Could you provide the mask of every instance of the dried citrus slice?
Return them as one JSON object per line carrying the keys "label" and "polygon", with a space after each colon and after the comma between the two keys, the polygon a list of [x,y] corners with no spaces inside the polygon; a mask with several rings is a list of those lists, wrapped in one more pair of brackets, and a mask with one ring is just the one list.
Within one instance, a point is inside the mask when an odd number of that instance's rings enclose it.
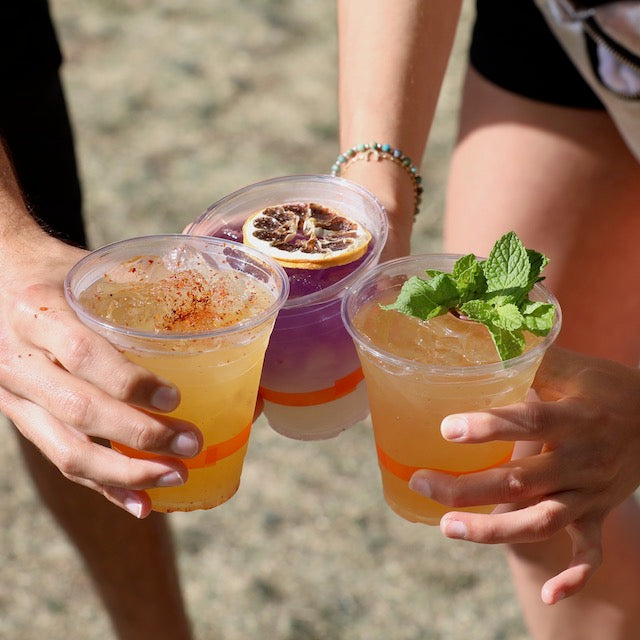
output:
{"label": "dried citrus slice", "polygon": [[248,245],[265,253],[287,268],[310,269],[318,269],[347,264],[359,258],[364,254],[371,239],[369,231],[359,223],[324,205],[313,203],[297,202],[271,206],[259,211],[248,218],[243,226],[243,242]]}

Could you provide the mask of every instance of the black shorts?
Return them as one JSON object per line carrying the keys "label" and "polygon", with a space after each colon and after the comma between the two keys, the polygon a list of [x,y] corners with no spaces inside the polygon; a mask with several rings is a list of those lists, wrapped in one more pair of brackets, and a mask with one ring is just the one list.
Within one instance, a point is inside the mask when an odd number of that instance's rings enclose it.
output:
{"label": "black shorts", "polygon": [[470,51],[470,61],[475,70],[487,79],[502,88],[528,98],[562,106],[595,109],[605,109],[601,102],[580,74],[555,38],[542,15],[532,0],[477,0],[477,13],[472,35]]}

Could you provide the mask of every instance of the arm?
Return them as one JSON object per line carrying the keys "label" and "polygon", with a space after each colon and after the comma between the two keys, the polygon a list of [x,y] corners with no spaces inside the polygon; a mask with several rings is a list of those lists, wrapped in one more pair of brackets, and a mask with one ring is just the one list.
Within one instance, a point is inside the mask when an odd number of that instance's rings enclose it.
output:
{"label": "arm", "polygon": [[[375,141],[400,149],[419,167],[437,104],[439,92],[453,42],[461,4],[458,0],[338,0],[340,150],[360,144]],[[354,162],[347,167],[342,175],[363,185],[375,193],[388,211],[390,219],[390,236],[385,252],[386,258],[407,254],[413,220],[414,196],[410,179],[402,169],[391,162]]]}
{"label": "arm", "polygon": [[[545,540],[565,528],[573,543],[573,558],[565,571],[547,581],[542,590],[543,601],[551,604],[582,589],[602,561],[601,539],[603,521],[608,513],[632,494],[640,485],[640,370],[616,363],[553,347],[544,359],[534,384],[540,400],[492,410],[446,418],[442,424],[443,436],[455,442],[475,443],[493,440],[524,440],[544,444],[535,453],[487,471],[455,477],[428,471],[417,471],[410,481],[413,489],[452,507],[503,503],[497,511],[487,516],[452,511],[442,518],[441,529],[449,537],[484,543],[518,543]],[[459,433],[450,430],[456,425]]]}
{"label": "arm", "polygon": [[[113,439],[133,447],[174,456],[195,455],[202,438],[193,425],[141,409],[152,411],[171,411],[180,400],[177,390],[140,367],[131,363],[106,341],[86,328],[66,303],[63,291],[64,278],[70,268],[85,252],[52,238],[43,231],[27,211],[8,158],[0,142],[0,326],[0,410],[13,421],[22,434],[42,451],[67,478],[100,492],[111,501],[141,517],[149,513],[151,503],[143,489],[166,483],[183,484],[187,471],[182,462],[167,458],[160,461],[133,460],[95,442],[92,438]],[[186,439],[188,447],[180,448]]]}

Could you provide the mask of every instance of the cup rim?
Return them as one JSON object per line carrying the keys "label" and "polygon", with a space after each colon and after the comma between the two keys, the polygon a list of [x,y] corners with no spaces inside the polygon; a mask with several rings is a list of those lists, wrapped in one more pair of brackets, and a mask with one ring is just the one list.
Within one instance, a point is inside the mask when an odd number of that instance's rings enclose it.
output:
{"label": "cup rim", "polygon": [[[250,247],[233,241],[205,236],[178,234],[152,234],[143,236],[137,236],[109,243],[90,252],[72,266],[64,280],[64,291],[67,302],[83,322],[90,327],[99,327],[126,337],[148,340],[199,340],[226,336],[251,329],[263,323],[271,316],[275,316],[288,296],[289,284],[286,273],[282,267],[269,257]],[[266,309],[255,315],[230,326],[217,328],[200,332],[156,332],[126,327],[106,320],[88,311],[81,305],[77,296],[73,289],[74,279],[82,268],[91,260],[103,257],[121,246],[141,244],[141,248],[147,243],[159,243],[169,240],[191,243],[195,241],[220,247],[230,247],[247,254],[273,271],[281,285],[279,295]]]}
{"label": "cup rim", "polygon": [[[388,221],[386,211],[383,205],[373,193],[359,184],[341,177],[328,174],[290,174],[292,175],[279,176],[249,184],[217,200],[207,207],[184,231],[187,235],[193,233],[197,226],[219,213],[220,208],[260,188],[264,189],[282,184],[295,183],[310,183],[335,185],[356,193],[371,201],[380,212],[379,221],[380,230],[379,235],[376,239],[373,249],[356,269],[337,282],[323,289],[285,301],[283,308],[288,309],[324,303],[340,297],[361,275],[375,265],[379,258],[388,236]],[[299,201],[301,197],[287,197],[282,201]]]}
{"label": "cup rim", "polygon": [[391,273],[394,269],[398,269],[407,264],[425,263],[425,268],[430,259],[448,259],[454,261],[465,255],[454,253],[423,253],[397,258],[381,263],[362,276],[347,292],[342,301],[341,312],[344,325],[357,345],[379,358],[398,366],[437,376],[466,377],[488,375],[516,366],[522,366],[542,356],[556,339],[562,324],[562,311],[556,296],[542,284],[536,283],[532,290],[540,293],[549,302],[556,306],[556,315],[554,325],[548,334],[541,341],[528,351],[508,360],[479,365],[461,366],[444,366],[418,362],[398,355],[375,344],[355,328],[352,321],[354,301],[359,292],[381,274],[387,272],[391,275],[401,275],[401,270],[395,274]]}

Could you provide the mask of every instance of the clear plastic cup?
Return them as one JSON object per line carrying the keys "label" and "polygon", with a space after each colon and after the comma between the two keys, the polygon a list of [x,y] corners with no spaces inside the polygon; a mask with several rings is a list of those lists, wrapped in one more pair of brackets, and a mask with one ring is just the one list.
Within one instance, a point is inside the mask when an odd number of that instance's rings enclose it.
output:
{"label": "clear plastic cup", "polygon": [[[85,256],[70,271],[65,283],[65,292],[70,305],[85,324],[123,351],[128,358],[175,384],[180,391],[181,400],[177,409],[169,414],[194,423],[202,431],[204,442],[201,454],[183,461],[189,469],[188,481],[180,487],[148,489],[154,510],[166,512],[213,508],[231,498],[237,492],[250,433],[265,350],[277,313],[288,296],[288,280],[282,268],[256,251],[239,244],[214,238],[179,235],[161,235],[127,239],[101,248]],[[111,274],[116,286],[126,288],[127,270],[122,265],[136,259],[168,261],[175,265],[181,264],[197,255],[196,263],[204,263],[223,273],[229,272],[247,290],[247,279],[261,291],[266,291],[267,301],[255,314],[248,311],[231,325],[213,329],[185,331],[159,331],[134,329],[104,318],[108,314],[96,315],[80,297],[93,283]],[[114,448],[132,457],[149,458],[154,454],[134,450],[117,443],[112,443]],[[138,307],[148,308],[158,303],[144,298]],[[228,312],[221,301],[213,300],[221,311]],[[185,288],[184,283],[177,301],[184,301]]]}
{"label": "clear plastic cup", "polygon": [[[381,300],[388,302],[395,299],[404,281],[415,275],[424,277],[426,268],[450,273],[459,255],[414,255],[387,262],[373,269],[348,291],[343,301],[342,311],[345,324],[355,343],[363,367],[370,404],[371,416],[385,500],[394,512],[410,521],[435,525],[450,508],[408,489],[408,480],[417,469],[433,469],[458,475],[496,466],[510,460],[514,442],[490,442],[478,444],[457,444],[446,441],[440,434],[440,423],[445,416],[455,413],[487,409],[524,400],[543,356],[558,334],[561,323],[560,307],[555,297],[542,285],[536,284],[530,294],[531,299],[556,304],[557,312],[554,326],[548,335],[520,356],[503,362],[465,366],[435,366],[416,361],[389,348],[389,342],[373,341],[363,329],[358,314],[374,307]],[[496,505],[486,505],[462,510],[489,513]],[[379,310],[380,314],[398,312]]]}
{"label": "clear plastic cup", "polygon": [[194,234],[222,237],[242,242],[242,225],[249,216],[269,206],[295,202],[315,202],[336,210],[364,225],[373,236],[369,249],[362,258],[347,265],[314,271],[286,269],[290,282],[290,295],[278,316],[267,351],[260,387],[260,394],[264,401],[264,413],[273,430],[291,438],[306,440],[331,438],[368,416],[368,405],[361,367],[352,341],[343,324],[340,312],[341,299],[347,289],[365,272],[377,263],[387,236],[387,219],[383,207],[369,191],[350,181],[326,175],[295,175],[268,180],[247,186],[214,203],[185,232]]}

